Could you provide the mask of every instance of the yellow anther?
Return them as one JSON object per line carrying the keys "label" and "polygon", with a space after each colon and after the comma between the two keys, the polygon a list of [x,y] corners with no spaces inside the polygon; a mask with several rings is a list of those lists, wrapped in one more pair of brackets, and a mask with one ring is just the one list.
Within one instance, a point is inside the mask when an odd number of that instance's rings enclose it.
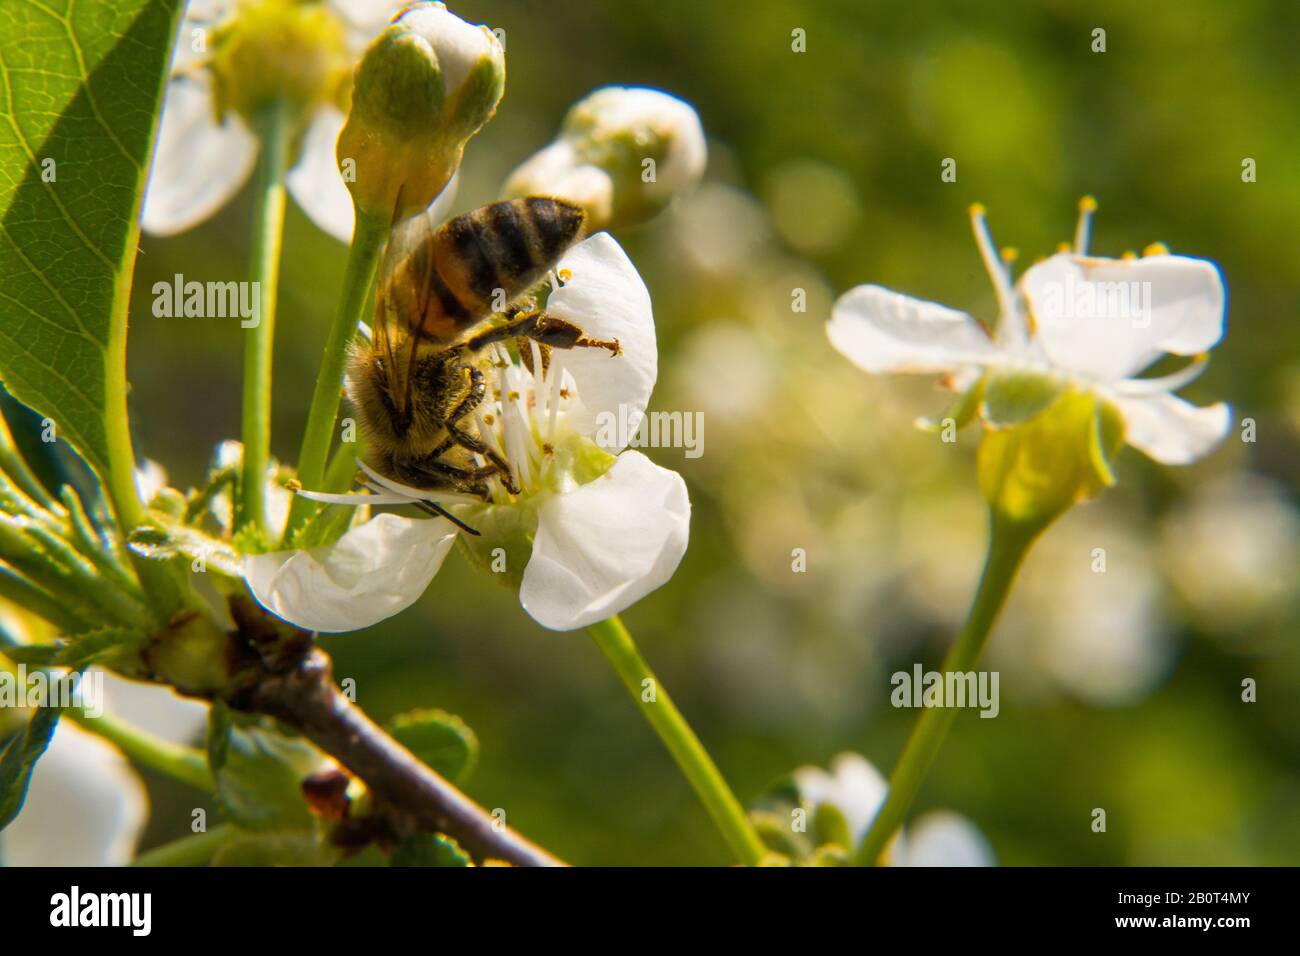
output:
{"label": "yellow anther", "polygon": [[1079,200],[1079,211],[1082,213],[1092,213],[1096,211],[1098,207],[1097,200],[1091,195],[1086,195]]}
{"label": "yellow anther", "polygon": [[1127,250],[1121,255],[1121,259],[1126,260],[1134,260],[1138,258],[1137,254],[1131,250]]}
{"label": "yellow anther", "polygon": [[298,492],[302,490],[302,483],[296,479],[288,479],[285,484],[285,488],[292,493],[296,494]]}
{"label": "yellow anther", "polygon": [[1002,262],[1009,265],[1017,260],[1019,253],[1017,249],[1013,247],[1004,247],[1000,252],[1000,257]]}
{"label": "yellow anther", "polygon": [[981,203],[975,202],[969,208],[969,213],[972,218],[983,218],[986,214],[986,207]]}
{"label": "yellow anther", "polygon": [[1069,253],[1072,249],[1072,245],[1068,242],[1059,242],[1056,248],[1058,253]]}
{"label": "yellow anther", "polygon": [[1168,255],[1170,251],[1168,246],[1161,242],[1156,242],[1148,245],[1143,249],[1142,254],[1144,257],[1158,255]]}

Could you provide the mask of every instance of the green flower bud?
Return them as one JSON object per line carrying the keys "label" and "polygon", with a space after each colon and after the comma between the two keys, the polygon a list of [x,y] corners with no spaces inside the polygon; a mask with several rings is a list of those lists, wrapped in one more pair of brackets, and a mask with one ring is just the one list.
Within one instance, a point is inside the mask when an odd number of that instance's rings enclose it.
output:
{"label": "green flower bud", "polygon": [[505,85],[504,52],[498,40],[485,26],[472,26],[449,12],[442,3],[422,3],[409,8],[370,45],[355,72],[352,105],[337,145],[337,157],[345,170],[351,161],[353,175],[344,175],[358,212],[395,221],[426,208],[443,189],[459,165],[466,142],[493,116]]}
{"label": "green flower bud", "polygon": [[1119,411],[1109,402],[1091,392],[1068,389],[1061,392],[1041,413],[1005,428],[988,427],[979,448],[977,464],[980,487],[997,517],[1028,530],[1040,530],[1078,501],[1090,499],[1115,480],[1109,464],[1124,442],[1124,424]]}
{"label": "green flower bud", "polygon": [[284,0],[261,0],[241,7],[238,14],[215,31],[210,67],[218,116],[235,109],[251,126],[261,112],[276,105],[288,106],[297,122],[303,123],[317,106],[335,99],[348,74],[349,61],[343,24],[325,5],[289,3]]}
{"label": "green flower bud", "polygon": [[587,209],[591,230],[638,224],[658,214],[676,197],[698,183],[706,164],[707,152],[703,130],[695,110],[687,103],[668,94],[645,88],[604,87],[592,93],[569,109],[558,139],[525,161],[509,176],[504,191],[506,196],[549,195],[577,202]]}

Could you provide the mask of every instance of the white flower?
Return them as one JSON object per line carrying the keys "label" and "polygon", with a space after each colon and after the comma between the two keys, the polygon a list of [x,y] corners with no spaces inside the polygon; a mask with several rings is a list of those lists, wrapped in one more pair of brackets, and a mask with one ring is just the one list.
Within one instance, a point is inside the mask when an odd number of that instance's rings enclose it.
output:
{"label": "white flower", "polygon": [[[554,350],[545,373],[540,349],[533,344],[530,369],[496,346],[485,365],[491,399],[476,412],[478,432],[511,465],[517,496],[493,478],[491,503],[407,487],[385,478],[362,464],[370,494],[340,495],[301,492],[317,500],[345,504],[407,504],[435,501],[483,533],[466,541],[486,555],[501,545],[515,564],[505,568],[509,580],[518,581],[523,608],[543,626],[561,631],[580,628],[616,614],[669,580],[684,553],[689,535],[690,506],[684,482],[676,472],[657,466],[637,451],[599,446],[595,438],[602,412],[617,415],[621,407],[634,434],[657,378],[657,347],[649,294],[629,259],[613,237],[601,232],[570,250],[557,264],[557,274],[568,279],[550,294],[545,311],[579,326],[592,338],[619,341],[620,355],[599,349]],[[321,631],[354,631],[397,613],[414,602],[432,580],[458,531],[446,518],[415,519],[385,513],[348,531],[336,544],[310,551],[266,554],[246,558],[245,575],[253,594],[265,608],[296,625]]]}
{"label": "white flower", "polygon": [[[871,764],[856,753],[844,752],[832,759],[830,773],[817,767],[802,767],[794,772],[794,780],[803,801],[814,813],[822,804],[830,804],[843,814],[854,844],[853,850],[861,842],[884,802],[888,791],[888,783]],[[910,831],[900,831],[888,849],[888,863],[894,866],[993,866],[995,861],[992,850],[977,828],[965,818],[949,811],[934,811],[919,817]]]}
{"label": "white flower", "polygon": [[707,147],[700,119],[691,105],[667,93],[647,88],[610,86],[598,89],[575,104],[566,116],[557,139],[524,162],[510,176],[503,191],[510,196],[545,195],[568,199],[585,207],[595,228],[645,221],[663,209],[672,199],[697,184],[707,162]]}
{"label": "white flower", "polygon": [[149,814],[146,789],[117,748],[66,719],[61,721],[33,772],[21,812],[0,834],[0,863],[9,866],[118,866],[130,862]]}
{"label": "white flower", "polygon": [[[990,425],[1007,424],[1030,416],[1067,385],[1088,390],[1117,406],[1125,422],[1127,442],[1162,464],[1186,464],[1206,454],[1230,429],[1230,410],[1223,402],[1200,408],[1171,394],[1197,376],[1225,330],[1225,290],[1219,268],[1208,260],[1166,254],[1161,247],[1151,247],[1143,258],[1105,259],[1085,254],[1094,202],[1084,199],[1074,247],[1030,267],[1013,288],[1009,263],[996,251],[980,206],[971,209],[976,240],[996,291],[1001,313],[995,336],[968,314],[870,285],[853,288],[836,302],[827,330],[832,345],[861,368],[872,373],[944,373],[963,391],[982,379],[986,388],[980,410]],[[1138,378],[1139,374],[1164,354],[1195,357],[1187,367],[1163,378]]]}
{"label": "white flower", "polygon": [[[317,227],[343,241],[349,241],[353,230],[353,203],[335,158],[335,144],[346,119],[334,102],[352,64],[368,43],[406,3],[402,0],[213,0],[189,4],[177,45],[172,72],[165,94],[157,144],[142,214],[143,229],[164,236],[187,230],[210,217],[235,195],[253,171],[259,144],[240,106],[249,98],[232,89],[231,71],[241,75],[234,82],[293,85],[292,78],[303,77],[303,88],[278,91],[301,100],[304,117],[296,162],[286,175],[286,187]],[[247,49],[247,59],[259,59],[266,69],[249,72],[243,58],[223,67],[222,50]],[[454,183],[437,200],[450,204]],[[282,60],[287,62],[282,72],[272,68]]]}

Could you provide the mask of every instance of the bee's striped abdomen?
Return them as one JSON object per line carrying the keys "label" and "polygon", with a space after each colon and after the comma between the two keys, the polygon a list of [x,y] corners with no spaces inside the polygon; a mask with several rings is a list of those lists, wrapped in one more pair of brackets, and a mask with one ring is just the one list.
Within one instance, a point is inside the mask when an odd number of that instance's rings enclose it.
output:
{"label": "bee's striped abdomen", "polygon": [[586,216],[581,207],[561,200],[533,197],[494,203],[453,219],[438,229],[412,257],[425,253],[428,258],[419,260],[416,272],[424,272],[429,295],[423,322],[426,333],[438,339],[447,340],[504,304],[535,284],[579,236]]}

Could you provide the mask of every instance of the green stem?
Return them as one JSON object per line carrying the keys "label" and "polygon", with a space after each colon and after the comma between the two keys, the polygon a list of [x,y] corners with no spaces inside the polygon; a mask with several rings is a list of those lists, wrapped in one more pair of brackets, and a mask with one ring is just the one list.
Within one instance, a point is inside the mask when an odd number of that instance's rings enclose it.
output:
{"label": "green stem", "polygon": [[[358,210],[354,235],[345,272],[339,307],[329,332],[316,382],[298,461],[298,479],[306,489],[319,489],[323,480],[339,404],[348,344],[364,315],[365,307],[388,234],[390,223],[382,218],[364,214]],[[285,532],[284,543],[289,544],[294,534],[314,513],[317,506],[308,499],[296,495]]]}
{"label": "green stem", "polygon": [[245,342],[241,430],[243,446],[243,466],[238,525],[252,523],[262,534],[266,532],[264,495],[265,477],[270,453],[272,357],[286,197],[284,180],[288,165],[291,130],[288,112],[282,104],[276,104],[267,109],[257,123],[260,145],[255,197],[252,249],[252,280],[259,291],[259,312],[257,325],[251,328]]}
{"label": "green stem", "polygon": [[139,855],[130,865],[134,867],[186,867],[207,865],[215,854],[228,842],[239,834],[238,828],[231,824],[218,824],[206,832],[189,835],[147,851]]}
{"label": "green stem", "polygon": [[140,765],[204,791],[212,792],[214,784],[205,755],[196,749],[171,743],[106,714],[94,718],[78,710],[69,710],[66,714],[85,729],[116,745],[128,757]]}
{"label": "green stem", "polygon": [[[988,552],[976,594],[965,625],[941,666],[944,673],[969,671],[974,668],[993,625],[1010,592],[1023,559],[1042,526],[1029,527],[1004,520],[996,516],[991,519]],[[890,778],[888,796],[857,852],[857,864],[872,865],[880,861],[891,839],[902,823],[957,713],[953,707],[932,707],[924,710],[905,746]]]}
{"label": "green stem", "polygon": [[[748,819],[744,810],[698,738],[640,654],[630,634],[618,617],[615,616],[586,628],[611,664],[635,702],[639,703],[647,719],[668,749],[738,859],[745,865],[756,865],[767,851]],[[647,701],[643,695],[648,688],[653,690],[653,698]]]}

